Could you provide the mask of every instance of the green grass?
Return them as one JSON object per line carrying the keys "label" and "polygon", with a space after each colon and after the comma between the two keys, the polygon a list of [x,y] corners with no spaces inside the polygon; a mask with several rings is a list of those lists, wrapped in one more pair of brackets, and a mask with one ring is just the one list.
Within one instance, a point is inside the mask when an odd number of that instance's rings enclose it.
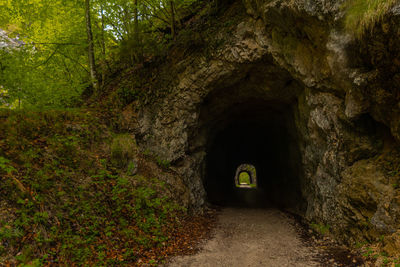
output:
{"label": "green grass", "polygon": [[348,32],[354,34],[357,38],[361,38],[366,32],[370,30],[383,18],[384,14],[388,12],[392,6],[400,1],[398,0],[349,0],[344,3],[343,7],[346,13],[345,20],[345,27]]}

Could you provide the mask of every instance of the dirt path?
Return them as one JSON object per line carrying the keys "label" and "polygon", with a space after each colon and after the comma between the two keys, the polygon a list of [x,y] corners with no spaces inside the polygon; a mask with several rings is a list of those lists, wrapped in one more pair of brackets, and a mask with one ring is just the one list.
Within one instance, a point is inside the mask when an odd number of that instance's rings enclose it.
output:
{"label": "dirt path", "polygon": [[234,208],[225,208],[218,217],[218,222],[211,239],[206,241],[201,247],[201,251],[197,255],[178,257],[175,258],[167,265],[172,267],[179,266],[224,267],[269,266],[273,267],[292,266],[322,266],[317,259],[318,251],[312,247],[304,244],[294,226],[294,219],[279,210],[273,209],[256,209]]}

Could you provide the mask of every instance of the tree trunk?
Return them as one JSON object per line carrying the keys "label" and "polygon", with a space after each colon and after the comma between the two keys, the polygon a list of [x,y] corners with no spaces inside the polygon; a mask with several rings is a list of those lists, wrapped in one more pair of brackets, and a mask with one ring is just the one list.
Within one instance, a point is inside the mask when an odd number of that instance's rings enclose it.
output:
{"label": "tree trunk", "polygon": [[88,57],[90,72],[92,84],[96,94],[97,92],[98,94],[98,82],[96,68],[95,64],[94,47],[93,37],[91,21],[90,12],[90,0],[85,0],[85,8],[86,28],[87,33],[88,49]]}
{"label": "tree trunk", "polygon": [[138,0],[134,0],[134,39],[136,43],[139,43],[139,29],[138,12]]}
{"label": "tree trunk", "polygon": [[171,34],[173,39],[175,40],[176,34],[176,30],[175,17],[175,13],[174,4],[173,0],[170,0],[171,18]]}
{"label": "tree trunk", "polygon": [[101,42],[102,58],[103,56],[101,67],[102,65],[102,74],[101,72],[102,77],[101,82],[101,86],[104,87],[105,83],[106,66],[108,66],[106,55],[105,33],[105,25],[104,12],[103,5],[101,5]]}
{"label": "tree trunk", "polygon": [[137,58],[136,58],[138,62],[142,62],[143,60],[143,48],[140,35],[139,28],[139,17],[138,4],[138,0],[134,0],[134,41],[136,45],[136,52]]}

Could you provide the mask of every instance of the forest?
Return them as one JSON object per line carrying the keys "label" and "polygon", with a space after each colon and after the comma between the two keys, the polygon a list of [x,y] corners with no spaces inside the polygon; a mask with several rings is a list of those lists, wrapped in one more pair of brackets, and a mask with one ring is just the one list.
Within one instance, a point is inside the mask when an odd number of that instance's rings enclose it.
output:
{"label": "forest", "polygon": [[[81,106],[90,96],[103,94],[112,75],[123,69],[163,60],[172,46],[177,45],[176,41],[178,32],[182,31],[179,44],[187,47],[204,41],[206,37],[190,29],[196,15],[210,21],[205,24],[216,23],[215,16],[230,1],[214,0],[201,1],[191,0],[117,0],[113,1],[101,0],[70,1],[66,0],[49,1],[35,0],[5,0],[0,7],[0,61],[1,107],[22,108],[64,108]],[[345,26],[348,31],[359,36],[370,29],[375,23],[396,1],[369,1],[354,0],[343,3],[342,8],[347,10]]]}
{"label": "forest", "polygon": [[[177,44],[177,36],[198,12],[210,17],[217,9],[217,1],[204,2],[183,0],[156,1],[150,0],[83,1],[73,0],[48,1],[38,0],[8,0],[0,4],[0,238],[0,265],[22,266],[77,265],[158,265],[169,255],[182,254],[192,251],[193,242],[204,236],[211,218],[187,216],[187,203],[178,202],[171,185],[164,184],[166,179],[171,179],[167,161],[145,151],[140,153],[131,131],[121,126],[120,115],[122,108],[146,92],[138,87],[148,76],[148,68],[166,60],[171,47]],[[110,101],[112,108],[106,107]]]}
{"label": "forest", "polygon": [[152,61],[164,56],[175,39],[178,32],[199,9],[199,3],[188,0],[155,1],[151,0],[83,1],[62,0],[58,1],[31,1],[7,0],[0,7],[0,24],[2,43],[0,58],[1,106],[28,108],[34,107],[38,108],[75,107],[83,104],[82,96],[100,95],[106,84],[109,76],[118,70]]}
{"label": "forest", "polygon": [[0,0],[0,266],[36,267],[44,266],[400,266],[400,0],[88,0]]}

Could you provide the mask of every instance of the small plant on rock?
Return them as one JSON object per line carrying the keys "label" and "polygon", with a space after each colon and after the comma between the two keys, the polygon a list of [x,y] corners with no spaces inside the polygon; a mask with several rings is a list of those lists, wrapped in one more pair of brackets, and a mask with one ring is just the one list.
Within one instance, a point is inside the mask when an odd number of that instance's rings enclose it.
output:
{"label": "small plant on rock", "polygon": [[397,0],[350,0],[345,2],[343,6],[345,10],[346,14],[345,21],[345,27],[347,31],[353,33],[356,37],[360,38],[364,35],[366,31],[371,30],[375,25],[378,22],[383,18],[384,14],[388,12],[393,5],[396,4]]}
{"label": "small plant on rock", "polygon": [[324,235],[328,233],[330,229],[330,227],[331,226],[317,223],[311,223],[311,225],[310,225],[312,229],[322,235]]}

